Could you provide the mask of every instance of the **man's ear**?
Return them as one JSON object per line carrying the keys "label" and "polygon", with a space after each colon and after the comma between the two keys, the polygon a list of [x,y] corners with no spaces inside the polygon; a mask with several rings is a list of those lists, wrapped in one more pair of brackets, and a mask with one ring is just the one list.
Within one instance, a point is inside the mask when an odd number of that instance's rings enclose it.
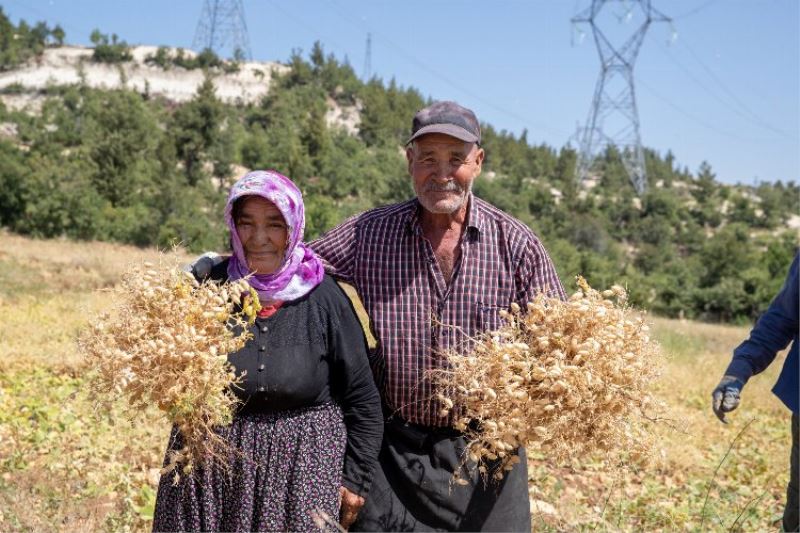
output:
{"label": "man's ear", "polygon": [[412,164],[414,155],[413,152],[413,145],[409,145],[406,149],[407,168],[409,175],[412,175]]}
{"label": "man's ear", "polygon": [[481,173],[482,169],[482,164],[484,160],[485,156],[485,152],[483,148],[479,148],[476,154],[475,161],[477,167],[476,172],[476,177]]}

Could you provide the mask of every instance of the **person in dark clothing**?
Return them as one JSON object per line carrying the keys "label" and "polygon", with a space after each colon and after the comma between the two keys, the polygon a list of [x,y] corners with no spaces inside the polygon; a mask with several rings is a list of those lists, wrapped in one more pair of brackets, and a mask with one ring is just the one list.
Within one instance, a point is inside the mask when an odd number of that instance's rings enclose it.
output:
{"label": "person in dark clothing", "polygon": [[[234,280],[255,273],[247,280],[258,293],[263,308],[251,329],[252,337],[242,349],[227,358],[242,381],[232,388],[242,402],[231,425],[218,430],[232,448],[228,464],[203,465],[175,483],[175,471],[163,475],[159,484],[153,526],[154,531],[307,531],[316,529],[320,519],[338,520],[347,529],[361,508],[371,485],[384,428],[380,401],[368,362],[365,336],[348,297],[324,271],[318,257],[303,243],[304,211],[301,193],[291,181],[274,171],[255,171],[244,176],[232,188],[224,214],[231,231],[232,257],[204,269],[202,261],[195,264],[194,273],[199,279]],[[174,429],[167,453],[181,447],[180,433]]]}
{"label": "person in dark clothing", "polygon": [[800,346],[798,339],[799,322],[798,317],[799,296],[798,285],[798,263],[800,259],[800,253],[794,259],[782,289],[753,328],[748,339],[734,350],[732,360],[719,384],[712,393],[712,409],[719,419],[726,424],[725,414],[738,408],[741,391],[750,377],[763,371],[773,362],[778,352],[784,349],[791,342],[792,344],[777,382],[772,391],[787,407],[792,413],[791,425],[792,443],[790,459],[790,479],[787,489],[787,500],[783,518],[783,531],[799,531],[798,508],[800,504],[798,497],[798,441],[798,408],[800,389],[798,385],[799,379],[798,350]]}

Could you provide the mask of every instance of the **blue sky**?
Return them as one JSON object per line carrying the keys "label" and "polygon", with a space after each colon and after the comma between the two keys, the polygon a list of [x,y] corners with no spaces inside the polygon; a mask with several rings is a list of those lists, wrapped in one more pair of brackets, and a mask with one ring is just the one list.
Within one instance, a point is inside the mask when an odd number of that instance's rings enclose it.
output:
{"label": "blue sky", "polygon": [[[590,0],[403,0],[243,0],[253,59],[286,62],[294,48],[308,51],[316,39],[339,58],[347,57],[359,75],[364,69],[367,32],[372,34],[371,61],[372,73],[387,80],[393,76],[400,85],[417,87],[425,97],[455,100],[473,109],[481,120],[516,134],[527,128],[529,142],[561,146],[572,140],[577,126],[586,120],[599,70],[598,55],[589,32],[581,41],[569,18],[589,5]],[[636,91],[643,144],[663,153],[671,149],[678,163],[694,172],[703,160],[708,160],[721,182],[753,184],[759,181],[800,180],[800,3],[796,0],[653,0],[653,6],[674,19],[672,24],[652,24],[635,66]],[[0,4],[12,20],[45,21],[63,26],[69,43],[86,44],[93,28],[117,34],[129,43],[191,47],[203,0],[4,0]],[[630,25],[604,18],[609,32],[630,31]]]}

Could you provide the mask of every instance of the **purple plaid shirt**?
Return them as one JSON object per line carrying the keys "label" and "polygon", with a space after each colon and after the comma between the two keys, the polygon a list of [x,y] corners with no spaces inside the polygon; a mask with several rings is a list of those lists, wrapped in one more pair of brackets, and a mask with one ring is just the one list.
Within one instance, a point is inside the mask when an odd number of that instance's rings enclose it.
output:
{"label": "purple plaid shirt", "polygon": [[497,329],[502,323],[498,312],[515,302],[523,306],[541,291],[564,298],[564,291],[550,259],[541,242],[526,225],[473,195],[461,243],[461,252],[449,285],[445,281],[429,241],[424,237],[418,216],[421,207],[417,199],[371,210],[351,218],[310,244],[313,250],[323,259],[330,274],[355,287],[370,317],[372,330],[378,344],[369,358],[378,386],[386,405],[407,421],[428,426],[450,426],[453,417],[440,417],[438,413],[442,407],[434,397],[435,392],[427,376],[429,370],[444,365],[442,352],[450,350],[468,350],[470,337],[482,331]]}

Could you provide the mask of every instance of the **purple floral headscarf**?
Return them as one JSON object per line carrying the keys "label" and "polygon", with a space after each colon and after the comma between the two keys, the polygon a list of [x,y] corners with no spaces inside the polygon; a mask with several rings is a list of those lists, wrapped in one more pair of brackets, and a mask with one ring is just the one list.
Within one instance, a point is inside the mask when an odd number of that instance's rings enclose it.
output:
{"label": "purple floral headscarf", "polygon": [[278,270],[270,274],[255,274],[249,278],[250,285],[257,291],[262,302],[289,301],[299,298],[308,293],[321,282],[324,274],[322,263],[310,248],[302,242],[305,224],[304,207],[301,193],[295,184],[286,177],[272,170],[264,171],[248,172],[234,184],[230,192],[224,214],[225,220],[230,229],[233,252],[227,270],[230,280],[240,279],[250,274],[242,244],[238,235],[232,213],[234,202],[243,196],[254,195],[260,196],[273,203],[282,214],[288,227],[288,242],[282,265]]}

